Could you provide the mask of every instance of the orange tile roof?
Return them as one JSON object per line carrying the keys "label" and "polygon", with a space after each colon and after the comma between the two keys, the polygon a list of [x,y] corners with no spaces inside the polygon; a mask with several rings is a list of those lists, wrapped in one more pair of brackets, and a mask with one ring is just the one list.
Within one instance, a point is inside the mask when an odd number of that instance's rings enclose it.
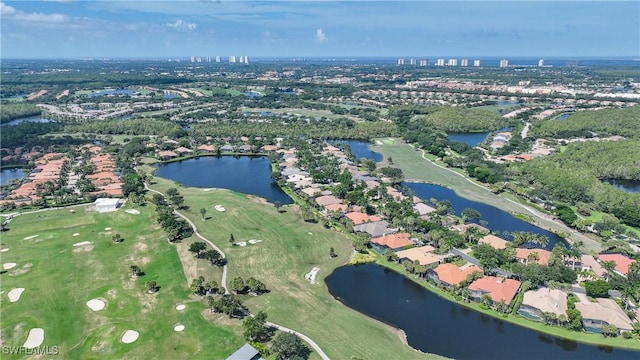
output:
{"label": "orange tile roof", "polygon": [[331,204],[324,206],[324,208],[330,211],[335,211],[342,212],[347,210],[348,206],[349,205],[341,204]]}
{"label": "orange tile roof", "polygon": [[631,259],[621,254],[598,254],[598,258],[601,262],[606,261],[613,261],[616,263],[615,270],[625,275],[627,275],[629,271],[629,267],[636,261],[633,259]]}
{"label": "orange tile roof", "polygon": [[510,304],[517,292],[521,284],[519,281],[511,279],[505,279],[492,276],[487,276],[476,280],[469,285],[469,289],[473,291],[481,291],[488,294],[494,302],[499,302],[503,299],[506,304]]}
{"label": "orange tile roof", "polygon": [[372,216],[366,214],[361,212],[354,211],[346,214],[344,215],[348,218],[355,224],[367,223],[368,222],[379,221],[382,219],[379,217],[374,215]]}
{"label": "orange tile roof", "polygon": [[391,234],[369,240],[373,243],[393,249],[398,249],[407,246],[413,245],[413,242],[409,238],[409,233],[394,233],[396,234]]}
{"label": "orange tile roof", "polygon": [[538,254],[539,259],[535,261],[537,263],[541,265],[548,265],[550,258],[551,260],[552,252],[542,249],[532,249],[516,248],[516,259],[523,260],[528,263],[528,258],[530,254],[534,253]]}
{"label": "orange tile roof", "polygon": [[438,274],[438,278],[442,281],[450,285],[457,285],[466,280],[469,275],[475,272],[483,273],[482,269],[474,265],[472,265],[462,268],[450,263],[441,264],[433,270]]}

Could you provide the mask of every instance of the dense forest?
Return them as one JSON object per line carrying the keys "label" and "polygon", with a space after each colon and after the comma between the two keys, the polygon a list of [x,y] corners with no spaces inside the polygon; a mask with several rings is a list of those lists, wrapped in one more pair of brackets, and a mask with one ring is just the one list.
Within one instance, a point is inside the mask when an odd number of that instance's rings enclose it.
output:
{"label": "dense forest", "polygon": [[436,107],[427,114],[423,116],[418,117],[417,121],[423,120],[426,125],[430,126],[438,130],[450,133],[453,132],[479,132],[496,130],[507,124],[506,120],[496,113],[491,111],[481,109],[458,107]]}
{"label": "dense forest", "polygon": [[618,141],[575,143],[568,145],[565,151],[552,156],[512,165],[510,169],[513,178],[528,190],[531,196],[561,201],[573,204],[591,204],[595,209],[613,214],[622,221],[632,226],[640,226],[640,194],[634,193],[627,193],[601,181],[603,179],[619,179],[640,180],[640,140],[623,140]]}
{"label": "dense forest", "polygon": [[576,112],[565,120],[548,120],[537,123],[532,127],[531,132],[534,137],[551,138],[593,137],[592,132],[597,134],[598,137],[603,137],[615,135],[623,136],[627,137],[640,138],[640,107],[636,106],[630,108],[620,109],[605,109],[593,111],[584,111]]}
{"label": "dense forest", "polygon": [[17,118],[41,114],[41,110],[36,106],[34,104],[18,102],[12,102],[2,101],[0,104],[1,111],[0,112],[0,123],[5,123]]}

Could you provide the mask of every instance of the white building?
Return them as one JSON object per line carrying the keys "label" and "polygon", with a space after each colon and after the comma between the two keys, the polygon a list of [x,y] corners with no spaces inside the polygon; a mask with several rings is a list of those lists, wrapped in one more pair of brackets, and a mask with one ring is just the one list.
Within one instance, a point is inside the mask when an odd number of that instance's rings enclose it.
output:
{"label": "white building", "polygon": [[422,66],[428,66],[429,62],[429,60],[427,59],[422,59],[419,61],[419,65]]}
{"label": "white building", "polygon": [[397,64],[400,65],[404,65],[404,60],[403,58],[400,58],[397,60]]}
{"label": "white building", "polygon": [[445,64],[445,60],[443,58],[439,58],[439,60],[438,58],[435,65],[438,66],[444,66]]}
{"label": "white building", "polygon": [[540,67],[544,66],[544,60],[542,59],[541,58],[538,62],[538,67]]}
{"label": "white building", "polygon": [[416,65],[416,60],[415,58],[411,58],[410,61],[410,65]]}
{"label": "white building", "polygon": [[466,67],[469,65],[469,60],[467,59],[462,59],[461,62],[461,66]]}
{"label": "white building", "polygon": [[473,62],[473,66],[476,67],[480,67],[481,65],[480,60],[476,59]]}
{"label": "white building", "polygon": [[215,62],[218,63],[222,62],[221,61],[221,56],[216,56],[215,58]]}
{"label": "white building", "polygon": [[236,56],[231,55],[230,57],[229,55],[229,63],[236,63]]}
{"label": "white building", "polygon": [[457,59],[448,59],[447,64],[447,66],[457,66],[458,62]]}
{"label": "white building", "polygon": [[499,67],[504,68],[504,67],[508,67],[509,65],[509,61],[506,59],[501,59],[499,65]]}
{"label": "white building", "polygon": [[117,211],[120,205],[120,199],[116,198],[99,198],[94,201],[93,205],[94,205],[96,211],[101,212],[108,212]]}

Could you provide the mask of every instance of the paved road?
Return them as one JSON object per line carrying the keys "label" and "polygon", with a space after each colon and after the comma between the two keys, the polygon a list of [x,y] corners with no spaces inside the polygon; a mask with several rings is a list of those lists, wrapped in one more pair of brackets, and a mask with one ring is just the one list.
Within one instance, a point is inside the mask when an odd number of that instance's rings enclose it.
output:
{"label": "paved road", "polygon": [[[315,341],[302,333],[268,321],[265,325],[273,327],[279,330],[295,334],[310,345],[323,360],[331,360],[323,351]],[[223,251],[212,242],[200,234],[197,230],[197,228],[191,220],[181,213],[174,209],[174,213],[184,219],[192,228],[195,235],[207,243],[221,254],[222,258],[225,259],[226,257]],[[223,267],[223,273],[221,283],[225,290],[225,294],[229,294],[226,284],[227,272],[227,263]],[[166,195],[159,191],[149,188],[148,184],[145,181],[144,185],[147,190],[154,192],[166,197]]]}

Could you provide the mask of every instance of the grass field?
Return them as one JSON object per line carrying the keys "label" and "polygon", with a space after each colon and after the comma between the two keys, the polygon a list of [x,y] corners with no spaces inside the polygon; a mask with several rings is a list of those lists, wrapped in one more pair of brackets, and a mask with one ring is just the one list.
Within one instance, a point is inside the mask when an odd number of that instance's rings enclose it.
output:
{"label": "grass field", "polygon": [[[301,332],[312,338],[333,359],[349,359],[353,356],[365,359],[405,359],[429,357],[402,344],[398,335],[393,329],[348,308],[332,298],[324,283],[324,279],[337,267],[346,263],[352,251],[351,241],[346,235],[324,228],[318,224],[306,224],[294,206],[283,207],[284,212],[278,213],[272,205],[249,199],[246,195],[223,190],[204,191],[198,188],[185,188],[162,178],[155,178],[153,188],[162,191],[175,186],[184,197],[189,209],[182,212],[198,225],[201,234],[221,247],[228,257],[228,282],[239,275],[245,279],[252,276],[264,282],[271,292],[257,297],[246,295],[240,297],[253,313],[262,310],[267,312],[269,320]],[[230,245],[228,240],[231,233],[237,241],[262,240],[262,242],[244,247]],[[303,276],[314,267],[320,267],[316,284],[311,284]],[[203,207],[207,209],[208,220],[202,222],[199,211]],[[220,204],[226,208],[226,212],[217,212],[212,206]],[[332,246],[339,257],[331,259],[328,252]],[[311,358],[320,358],[314,353]]]}
{"label": "grass field", "polygon": [[[22,346],[30,329],[40,327],[46,332],[42,346],[58,346],[62,359],[110,358],[145,359],[153,358],[162,359],[216,359],[225,358],[243,344],[239,322],[230,322],[222,315],[211,321],[205,320],[203,307],[191,293],[175,245],[168,244],[164,233],[155,222],[153,205],[137,207],[141,215],[131,215],[122,210],[112,213],[101,214],[77,208],[75,213],[63,209],[16,216],[9,225],[9,231],[2,233],[2,248],[10,248],[2,254],[2,263],[17,263],[16,267],[1,275],[2,346]],[[107,305],[104,310],[93,312],[84,303],[93,298],[105,299]],[[124,344],[119,339],[128,328],[140,332],[138,340],[131,344]],[[18,302],[10,303],[7,294],[11,288],[26,288]],[[133,264],[138,265],[146,274],[136,280],[129,275],[129,266]],[[159,292],[151,295],[144,290],[144,283],[153,280],[161,287]],[[116,232],[124,238],[123,243],[115,244],[110,239]],[[174,332],[173,327],[179,323],[185,325],[185,332]],[[180,302],[188,307],[181,313],[174,308]],[[89,240],[91,245],[73,247],[73,244]],[[190,240],[176,246],[183,251]],[[12,359],[20,357],[3,354],[2,359]]]}
{"label": "grass field", "polygon": [[[518,203],[500,195],[496,195],[483,185],[469,180],[460,169],[449,169],[440,163],[436,163],[432,155],[426,155],[427,160],[422,157],[422,152],[416,150],[399,139],[390,144],[383,138],[381,142],[371,146],[372,150],[382,153],[384,158],[392,157],[395,167],[402,169],[406,181],[422,181],[444,186],[452,189],[461,197],[491,205],[505,211],[512,213],[518,213],[528,216],[534,215]],[[558,232],[568,232],[566,227],[546,218],[534,216],[538,226]],[[600,244],[596,241],[583,235],[574,234],[570,236],[577,237],[584,242],[587,251],[600,249]]]}

